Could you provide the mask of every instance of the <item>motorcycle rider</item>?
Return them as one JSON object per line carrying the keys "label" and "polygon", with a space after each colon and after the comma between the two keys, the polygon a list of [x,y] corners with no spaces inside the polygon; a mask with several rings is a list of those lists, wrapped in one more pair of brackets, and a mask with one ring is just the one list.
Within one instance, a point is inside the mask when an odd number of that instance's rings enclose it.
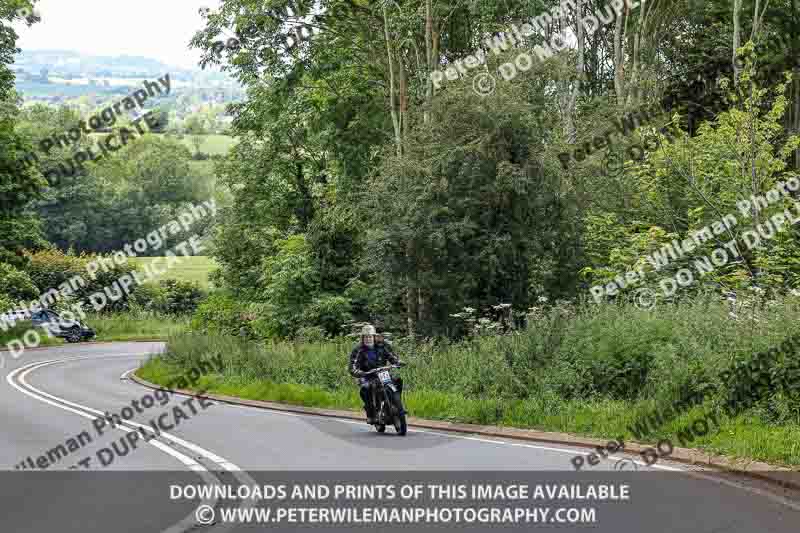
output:
{"label": "motorcycle rider", "polygon": [[[393,351],[390,344],[384,341],[382,336],[378,336],[374,326],[368,324],[362,327],[360,342],[355,346],[350,355],[350,374],[359,379],[360,392],[367,418],[368,424],[375,424],[376,420],[375,407],[372,400],[372,389],[375,385],[376,375],[364,376],[365,372],[390,364],[402,365],[402,363]],[[393,379],[397,385],[398,393],[402,393],[402,379],[398,377]]]}

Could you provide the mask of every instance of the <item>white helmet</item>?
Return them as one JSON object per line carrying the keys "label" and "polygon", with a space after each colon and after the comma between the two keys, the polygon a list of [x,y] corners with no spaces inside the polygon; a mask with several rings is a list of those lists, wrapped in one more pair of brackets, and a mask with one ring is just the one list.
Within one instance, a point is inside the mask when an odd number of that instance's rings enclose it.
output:
{"label": "white helmet", "polygon": [[372,348],[375,344],[375,340],[376,330],[374,326],[370,325],[366,325],[362,327],[361,336],[363,345]]}

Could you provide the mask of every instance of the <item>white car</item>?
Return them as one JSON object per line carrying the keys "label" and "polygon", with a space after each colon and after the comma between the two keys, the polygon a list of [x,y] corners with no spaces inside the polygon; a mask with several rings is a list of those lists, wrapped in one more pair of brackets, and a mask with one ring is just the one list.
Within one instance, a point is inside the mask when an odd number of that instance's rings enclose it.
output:
{"label": "white car", "polygon": [[4,321],[11,326],[13,326],[17,323],[15,322],[27,320],[30,318],[30,314],[26,311],[12,310],[0,314],[0,320]]}

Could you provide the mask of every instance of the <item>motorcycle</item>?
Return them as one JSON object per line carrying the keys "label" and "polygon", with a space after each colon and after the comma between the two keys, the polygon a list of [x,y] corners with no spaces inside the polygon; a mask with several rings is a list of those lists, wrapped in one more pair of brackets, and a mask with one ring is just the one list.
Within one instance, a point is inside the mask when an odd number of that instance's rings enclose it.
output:
{"label": "motorcycle", "polygon": [[398,435],[403,436],[407,434],[407,427],[405,411],[402,403],[401,394],[390,373],[391,368],[400,368],[400,365],[390,365],[370,370],[364,374],[365,379],[377,375],[375,385],[371,387],[373,404],[376,414],[375,428],[380,433],[384,432],[387,424],[392,424]]}

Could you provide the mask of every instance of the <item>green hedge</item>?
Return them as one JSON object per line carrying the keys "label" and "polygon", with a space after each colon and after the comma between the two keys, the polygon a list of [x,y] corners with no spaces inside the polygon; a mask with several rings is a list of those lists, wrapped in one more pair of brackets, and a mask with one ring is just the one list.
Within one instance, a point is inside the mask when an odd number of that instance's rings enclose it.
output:
{"label": "green hedge", "polygon": [[[410,365],[401,371],[417,415],[565,431],[608,437],[630,434],[626,427],[688,393],[701,392],[707,402],[696,410],[722,403],[738,384],[723,380],[722,371],[780,343],[800,330],[800,307],[791,299],[732,318],[727,305],[704,299],[645,312],[632,306],[593,306],[566,318],[553,312],[530,324],[527,330],[502,336],[479,337],[460,342],[441,340],[396,343],[395,349]],[[161,363],[176,369],[192,367],[198,359],[221,353],[226,369],[220,387],[293,384],[309,391],[336,395],[353,390],[353,382],[346,370],[351,342],[344,340],[320,343],[255,343],[220,335],[189,334],[171,338]],[[748,408],[724,418],[731,429],[698,442],[726,452],[746,450],[762,458],[800,465],[800,456],[789,442],[783,447],[775,436],[773,446],[762,449],[770,431],[800,436],[800,400],[780,387],[762,389]],[[795,375],[800,355],[793,353],[771,359],[771,372],[776,376]],[[661,427],[652,428],[651,438],[667,435],[697,412],[690,410]],[[736,433],[745,434],[746,444],[737,440]]]}

